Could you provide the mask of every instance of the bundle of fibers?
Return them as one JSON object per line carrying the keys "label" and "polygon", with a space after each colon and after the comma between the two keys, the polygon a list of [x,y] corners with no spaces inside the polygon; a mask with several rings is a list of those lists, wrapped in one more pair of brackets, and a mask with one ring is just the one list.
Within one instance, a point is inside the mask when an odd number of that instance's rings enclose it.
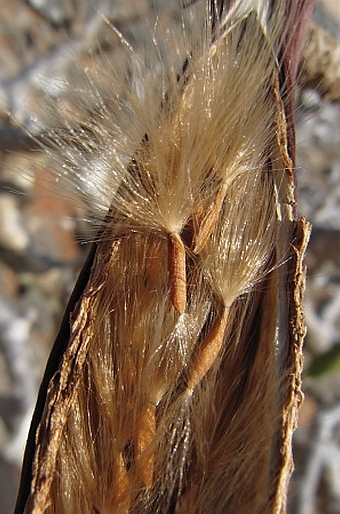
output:
{"label": "bundle of fibers", "polygon": [[70,179],[96,209],[94,218],[99,230],[71,298],[45,372],[29,434],[15,514],[214,513],[260,514],[285,512],[288,482],[292,469],[291,440],[302,395],[300,380],[302,360],[301,348],[305,330],[302,306],[304,271],[303,258],[310,229],[306,220],[296,218],[295,193],[294,88],[301,45],[313,2],[308,0],[228,0],[188,5],[185,10],[195,12],[190,27],[183,23],[181,40],[167,35],[168,44],[177,47],[165,57],[156,37],[145,62],[120,35],[130,70],[112,64],[104,95],[91,80],[92,94],[99,101],[85,125],[66,115],[64,126],[52,131],[44,145],[63,175]]}

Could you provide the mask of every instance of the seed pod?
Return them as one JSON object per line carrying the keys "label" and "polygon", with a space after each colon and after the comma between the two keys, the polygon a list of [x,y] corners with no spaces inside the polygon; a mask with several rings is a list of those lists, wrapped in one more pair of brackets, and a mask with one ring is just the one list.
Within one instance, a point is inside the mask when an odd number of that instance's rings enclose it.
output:
{"label": "seed pod", "polygon": [[288,480],[292,469],[291,440],[300,401],[301,347],[304,334],[302,299],[304,284],[303,257],[310,229],[305,220],[295,219],[295,153],[293,111],[294,86],[302,38],[313,2],[308,0],[232,0],[208,2],[203,16],[197,4],[197,16],[190,29],[183,25],[182,41],[168,38],[169,56],[166,61],[155,36],[156,58],[147,54],[145,65],[121,36],[122,50],[131,61],[130,73],[121,72],[119,66],[100,78],[108,96],[95,89],[89,93],[100,99],[100,106],[78,130],[67,131],[72,120],[66,118],[64,130],[51,131],[48,149],[63,174],[86,185],[85,199],[96,203],[96,217],[102,224],[70,302],[46,370],[30,431],[15,514],[126,513],[280,513],[285,511]]}

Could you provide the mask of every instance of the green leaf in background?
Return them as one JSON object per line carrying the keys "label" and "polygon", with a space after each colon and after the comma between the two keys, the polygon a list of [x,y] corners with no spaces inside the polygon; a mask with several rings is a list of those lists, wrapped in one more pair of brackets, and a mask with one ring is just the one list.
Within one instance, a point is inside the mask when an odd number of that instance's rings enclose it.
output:
{"label": "green leaf in background", "polygon": [[309,366],[307,370],[307,376],[318,377],[330,372],[334,370],[335,368],[340,367],[340,341],[332,346],[332,348],[316,356]]}

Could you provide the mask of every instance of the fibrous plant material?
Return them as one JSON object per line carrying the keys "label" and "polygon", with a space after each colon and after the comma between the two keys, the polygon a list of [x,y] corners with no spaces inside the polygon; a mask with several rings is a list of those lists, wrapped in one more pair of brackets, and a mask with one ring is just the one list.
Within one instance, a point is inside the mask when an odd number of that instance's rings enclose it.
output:
{"label": "fibrous plant material", "polygon": [[99,104],[87,121],[76,126],[75,109],[63,127],[51,132],[45,146],[63,174],[85,191],[102,223],[66,312],[45,373],[29,435],[16,513],[207,513],[277,513],[285,511],[288,481],[292,470],[291,439],[300,402],[301,347],[305,331],[302,307],[304,280],[303,258],[310,229],[305,219],[296,220],[295,205],[294,85],[303,34],[313,5],[311,1],[237,0],[187,6],[197,14],[190,28],[183,23],[182,41],[166,36],[177,49],[165,59],[155,36],[154,60],[148,53],[145,66],[126,41],[120,38],[131,64],[128,74],[124,67],[111,68],[108,98],[92,84],[92,96]]}

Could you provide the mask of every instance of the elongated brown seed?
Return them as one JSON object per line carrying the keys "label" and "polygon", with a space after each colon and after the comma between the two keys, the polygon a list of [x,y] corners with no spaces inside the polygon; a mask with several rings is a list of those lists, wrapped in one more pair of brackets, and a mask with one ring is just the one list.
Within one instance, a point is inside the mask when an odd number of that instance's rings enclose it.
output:
{"label": "elongated brown seed", "polygon": [[224,335],[228,320],[229,308],[225,308],[220,318],[217,319],[211,330],[196,350],[191,363],[187,388],[187,393],[191,392],[206,375],[218,357],[223,344]]}
{"label": "elongated brown seed", "polygon": [[168,255],[169,284],[170,288],[170,295],[171,301],[175,309],[180,313],[185,312],[186,306],[186,260],[185,247],[179,234],[175,233],[169,234]]}

